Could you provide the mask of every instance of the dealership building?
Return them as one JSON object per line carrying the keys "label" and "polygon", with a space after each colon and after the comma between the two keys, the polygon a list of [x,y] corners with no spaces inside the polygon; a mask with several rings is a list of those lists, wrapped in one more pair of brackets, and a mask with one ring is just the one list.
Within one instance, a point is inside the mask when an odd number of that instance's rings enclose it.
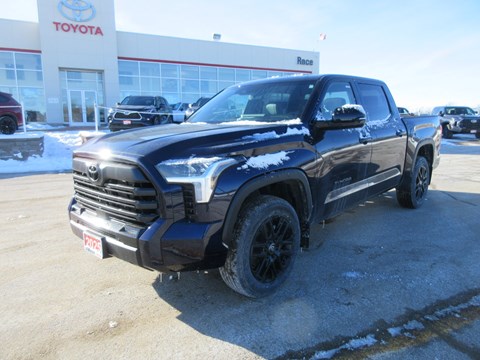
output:
{"label": "dealership building", "polygon": [[210,97],[226,87],[248,80],[303,73],[316,74],[319,70],[319,52],[225,43],[214,39],[207,41],[116,31],[114,0],[37,0],[38,14],[38,23],[12,20],[0,19],[0,91],[11,93],[24,107],[28,122],[62,123],[70,126],[94,124],[94,104],[100,106],[100,119],[105,120],[105,108],[112,106],[128,95],[159,95],[165,97],[171,104],[179,102],[192,103],[200,97]]}

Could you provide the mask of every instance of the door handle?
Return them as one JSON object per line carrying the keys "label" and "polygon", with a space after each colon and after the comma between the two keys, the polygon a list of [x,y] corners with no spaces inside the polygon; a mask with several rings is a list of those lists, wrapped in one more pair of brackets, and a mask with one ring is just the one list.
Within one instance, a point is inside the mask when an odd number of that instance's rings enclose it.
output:
{"label": "door handle", "polygon": [[359,138],[359,142],[363,144],[366,144],[372,141],[373,138],[371,136],[367,135],[363,136],[361,135]]}
{"label": "door handle", "polygon": [[397,129],[396,131],[396,135],[400,137],[404,136],[405,134],[406,136],[406,131],[402,129]]}

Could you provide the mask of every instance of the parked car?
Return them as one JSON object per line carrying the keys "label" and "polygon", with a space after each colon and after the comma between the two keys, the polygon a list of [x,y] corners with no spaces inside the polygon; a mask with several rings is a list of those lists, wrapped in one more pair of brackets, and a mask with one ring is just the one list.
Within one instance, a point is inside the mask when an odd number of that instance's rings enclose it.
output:
{"label": "parked car", "polygon": [[401,117],[415,116],[414,115],[414,114],[410,112],[407,108],[401,107],[399,107],[397,108]]}
{"label": "parked car", "polygon": [[113,131],[170,123],[173,121],[173,116],[172,109],[167,100],[160,96],[127,96],[122,101],[109,111],[107,117],[109,129]]}
{"label": "parked car", "polygon": [[173,105],[172,104],[173,122],[180,123],[185,121],[186,117],[186,112],[189,107],[189,103],[184,103],[180,102]]}
{"label": "parked car", "polygon": [[197,101],[189,105],[189,107],[186,111],[186,118],[190,117],[192,114],[209,101],[212,98],[206,97],[200,97]]}
{"label": "parked car", "polygon": [[440,121],[441,121],[443,137],[448,139],[452,138],[454,134],[464,133],[467,134],[474,134],[478,140],[480,137],[480,117],[477,112],[469,107],[463,106],[438,106],[433,109],[432,114],[440,116]]}
{"label": "parked car", "polygon": [[[256,80],[227,88],[204,105],[181,126],[169,125],[137,130],[136,135],[115,133],[92,139],[73,152],[74,193],[68,209],[71,229],[82,240],[85,250],[101,258],[111,255],[140,266],[161,271],[189,271],[218,268],[225,283],[235,291],[249,297],[263,297],[275,291],[288,277],[300,248],[308,248],[311,225],[336,216],[343,211],[395,187],[397,200],[402,207],[418,208],[425,202],[433,170],[438,166],[441,131],[438,116],[401,118],[387,85],[381,81],[344,75],[310,75]],[[108,160],[103,157],[105,147],[111,152]]]}
{"label": "parked car", "polygon": [[14,134],[18,130],[19,126],[23,126],[23,117],[21,105],[14,99],[12,95],[8,93],[0,92],[0,133],[8,135]]}

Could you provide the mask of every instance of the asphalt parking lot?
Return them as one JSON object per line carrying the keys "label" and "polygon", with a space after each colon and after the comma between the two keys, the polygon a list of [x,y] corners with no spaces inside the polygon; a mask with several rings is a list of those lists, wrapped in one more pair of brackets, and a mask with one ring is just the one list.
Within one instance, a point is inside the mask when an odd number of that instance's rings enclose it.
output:
{"label": "asphalt parking lot", "polygon": [[0,359],[276,359],[329,358],[362,359],[480,359],[480,141],[471,136],[462,136],[443,143],[441,164],[435,172],[426,203],[419,210],[407,210],[397,205],[392,191],[346,212],[329,223],[315,225],[312,231],[312,247],[298,256],[293,274],[279,292],[265,299],[253,300],[239,296],[224,285],[217,271],[164,275],[139,268],[114,258],[100,260],[83,251],[81,241],[73,236],[68,224],[67,205],[72,192],[71,174],[50,174],[25,176],[5,175],[0,181],[0,210],[3,227],[0,240]]}

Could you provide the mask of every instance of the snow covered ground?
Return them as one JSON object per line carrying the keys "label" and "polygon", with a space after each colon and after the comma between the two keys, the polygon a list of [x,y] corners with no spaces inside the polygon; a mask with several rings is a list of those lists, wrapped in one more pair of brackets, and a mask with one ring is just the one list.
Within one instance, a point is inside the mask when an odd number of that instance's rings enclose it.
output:
{"label": "snow covered ground", "polygon": [[27,126],[27,132],[18,132],[13,135],[0,135],[0,139],[13,137],[24,138],[35,135],[44,135],[44,152],[42,157],[31,157],[26,160],[18,159],[0,160],[0,173],[26,173],[49,172],[63,172],[70,171],[72,167],[72,152],[82,144],[81,134],[89,132],[84,130],[62,130],[63,127],[56,127],[48,125],[43,125],[36,124]]}
{"label": "snow covered ground", "polygon": [[[71,170],[72,156],[72,151],[82,144],[81,134],[87,132],[83,130],[62,130],[63,127],[54,127],[49,125],[33,124],[28,124],[26,133],[18,132],[14,135],[0,135],[0,139],[4,137],[12,138],[12,136],[19,137],[27,137],[36,134],[44,134],[44,152],[42,157],[31,157],[26,160],[0,160],[0,173],[25,173],[48,172],[65,172]],[[480,146],[480,144],[473,135],[455,135],[453,140],[442,140],[442,152],[447,153],[460,153],[472,151],[467,147],[474,146]]]}

